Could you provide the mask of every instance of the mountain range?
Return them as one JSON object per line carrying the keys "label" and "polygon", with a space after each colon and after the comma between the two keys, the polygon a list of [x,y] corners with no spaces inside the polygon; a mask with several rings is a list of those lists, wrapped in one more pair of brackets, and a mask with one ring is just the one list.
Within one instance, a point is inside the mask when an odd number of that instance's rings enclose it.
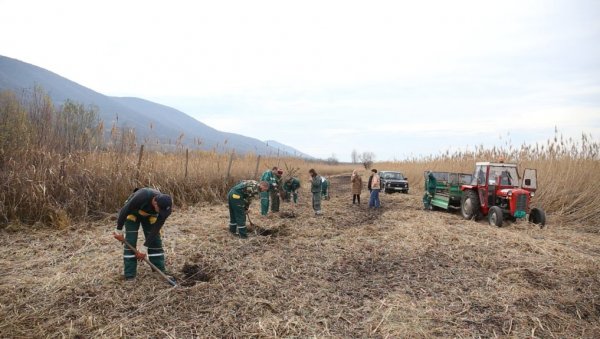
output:
{"label": "mountain range", "polygon": [[291,147],[272,140],[264,141],[238,134],[220,131],[209,126],[176,109],[140,98],[130,97],[115,97],[104,95],[50,71],[34,65],[11,58],[0,55],[0,90],[11,90],[17,93],[26,90],[39,86],[46,91],[55,104],[59,105],[69,100],[86,105],[95,105],[99,111],[99,117],[107,128],[111,128],[114,123],[118,127],[134,128],[139,141],[149,137],[164,143],[174,142],[178,140],[189,147],[220,152],[228,152],[233,150],[238,154],[253,153],[259,155],[304,157],[302,158],[314,158]]}

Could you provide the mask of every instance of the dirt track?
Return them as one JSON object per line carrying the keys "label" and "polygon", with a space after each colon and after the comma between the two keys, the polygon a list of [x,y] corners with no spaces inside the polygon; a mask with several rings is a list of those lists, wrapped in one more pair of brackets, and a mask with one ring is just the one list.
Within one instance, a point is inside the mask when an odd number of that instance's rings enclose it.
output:
{"label": "dirt track", "polygon": [[[69,336],[233,337],[238,336],[432,337],[481,336],[600,337],[600,234],[583,232],[583,227],[561,223],[550,216],[548,229],[541,230],[525,223],[512,224],[499,228],[461,219],[458,213],[422,211],[420,193],[381,195],[382,209],[376,212],[367,210],[367,192],[363,191],[361,206],[352,205],[348,177],[332,178],[332,199],[323,203],[324,217],[313,216],[307,191],[304,187],[299,206],[293,210],[297,218],[259,217],[257,201],[250,207],[254,223],[277,232],[271,236],[252,235],[247,241],[234,238],[227,232],[228,214],[226,205],[200,206],[176,211],[167,222],[163,241],[167,255],[167,266],[185,286],[171,289],[146,267],[140,266],[136,283],[124,283],[121,278],[122,263],[120,246],[110,235],[115,221],[73,226],[69,231],[1,231],[0,337]],[[184,278],[191,268],[200,268],[203,282]],[[288,215],[293,209],[289,204],[282,204],[282,211]]]}

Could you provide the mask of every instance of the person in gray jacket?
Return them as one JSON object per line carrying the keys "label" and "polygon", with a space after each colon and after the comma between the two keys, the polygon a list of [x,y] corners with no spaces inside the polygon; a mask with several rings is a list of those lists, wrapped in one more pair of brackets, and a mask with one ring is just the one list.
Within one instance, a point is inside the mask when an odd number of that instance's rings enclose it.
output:
{"label": "person in gray jacket", "polygon": [[311,177],[311,182],[312,204],[313,210],[315,211],[315,215],[322,215],[321,208],[321,202],[322,180],[321,178],[314,169],[310,169],[309,174]]}

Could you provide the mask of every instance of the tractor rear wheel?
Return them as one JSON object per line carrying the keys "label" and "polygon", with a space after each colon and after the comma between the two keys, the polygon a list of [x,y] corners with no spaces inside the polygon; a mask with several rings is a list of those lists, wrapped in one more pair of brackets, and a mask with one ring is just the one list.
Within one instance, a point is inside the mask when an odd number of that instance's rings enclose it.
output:
{"label": "tractor rear wheel", "polygon": [[503,213],[501,208],[497,206],[492,206],[489,211],[488,214],[488,220],[490,225],[493,226],[502,227],[503,221]]}
{"label": "tractor rear wheel", "polygon": [[532,208],[529,214],[529,222],[534,223],[532,224],[540,225],[540,228],[544,228],[546,220],[546,216],[544,210],[541,208]]}
{"label": "tractor rear wheel", "polygon": [[480,205],[479,198],[476,191],[472,190],[468,190],[463,193],[461,200],[461,214],[463,218],[469,220],[473,219],[476,220],[480,220],[481,218]]}

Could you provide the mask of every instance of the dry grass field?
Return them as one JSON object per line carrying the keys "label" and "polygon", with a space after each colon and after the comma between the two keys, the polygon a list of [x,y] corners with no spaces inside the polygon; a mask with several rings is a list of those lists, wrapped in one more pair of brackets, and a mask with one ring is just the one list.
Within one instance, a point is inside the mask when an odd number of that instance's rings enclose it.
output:
{"label": "dry grass field", "polygon": [[146,266],[141,266],[135,283],[122,281],[121,245],[110,236],[115,223],[113,218],[86,223],[75,223],[62,229],[3,228],[0,232],[0,337],[151,337],[174,338],[203,337],[481,337],[575,337],[600,338],[600,236],[596,228],[580,224],[561,214],[549,212],[548,228],[540,229],[524,222],[509,224],[502,228],[491,227],[486,222],[464,221],[458,213],[422,211],[420,186],[416,183],[409,194],[382,195],[382,210],[375,212],[366,209],[367,192],[363,191],[361,206],[352,205],[348,175],[332,177],[332,199],[323,203],[324,216],[315,217],[311,211],[308,190],[303,186],[299,207],[283,204],[281,215],[295,218],[259,217],[257,201],[251,205],[251,218],[254,223],[273,232],[270,236],[253,235],[247,240],[236,239],[227,232],[228,215],[226,203],[200,204],[177,209],[167,222],[163,233],[168,269],[178,277],[181,286],[172,288]]}

